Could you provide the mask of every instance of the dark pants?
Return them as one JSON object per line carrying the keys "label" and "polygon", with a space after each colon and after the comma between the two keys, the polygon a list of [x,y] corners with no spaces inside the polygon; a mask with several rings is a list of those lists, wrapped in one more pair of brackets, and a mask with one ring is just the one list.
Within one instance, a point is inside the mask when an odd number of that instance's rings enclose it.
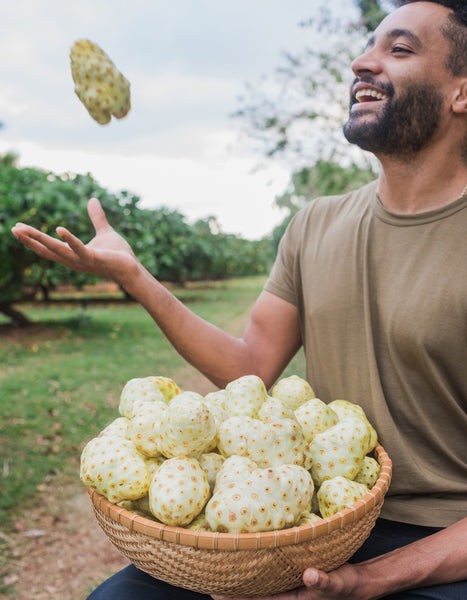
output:
{"label": "dark pants", "polygon": [[[210,596],[205,595],[175,587],[155,579],[130,565],[103,583],[89,596],[88,600],[208,600]],[[379,519],[368,539],[352,558],[350,562],[360,562],[403,546],[438,531],[436,528],[421,527]],[[450,584],[421,588],[386,596],[383,600],[467,600],[467,581]]]}

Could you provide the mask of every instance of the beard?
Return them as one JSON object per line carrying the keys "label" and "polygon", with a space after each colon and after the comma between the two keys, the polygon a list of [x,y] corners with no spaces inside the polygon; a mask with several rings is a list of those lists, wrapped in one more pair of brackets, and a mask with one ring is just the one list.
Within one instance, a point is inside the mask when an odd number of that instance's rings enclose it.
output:
{"label": "beard", "polygon": [[[394,87],[390,84],[378,87],[383,87],[388,96],[382,114],[371,122],[365,122],[363,117],[370,112],[362,110],[351,113],[348,121],[343,128],[344,135],[349,142],[357,145],[361,148],[377,155],[399,156],[407,159],[414,156],[427,145],[438,129],[444,97],[433,84],[415,83],[409,85],[402,94],[395,98]],[[351,105],[357,101],[352,98]]]}

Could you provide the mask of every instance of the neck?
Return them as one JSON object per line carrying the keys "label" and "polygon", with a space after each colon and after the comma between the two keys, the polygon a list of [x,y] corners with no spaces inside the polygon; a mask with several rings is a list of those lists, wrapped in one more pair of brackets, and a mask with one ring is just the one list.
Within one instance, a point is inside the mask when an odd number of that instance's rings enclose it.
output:
{"label": "neck", "polygon": [[381,164],[381,171],[378,191],[381,202],[389,211],[400,214],[416,214],[441,208],[457,200],[464,193],[467,182],[467,164],[458,157],[444,157],[444,160],[430,159],[420,156],[413,160],[406,162],[385,157],[380,158]]}

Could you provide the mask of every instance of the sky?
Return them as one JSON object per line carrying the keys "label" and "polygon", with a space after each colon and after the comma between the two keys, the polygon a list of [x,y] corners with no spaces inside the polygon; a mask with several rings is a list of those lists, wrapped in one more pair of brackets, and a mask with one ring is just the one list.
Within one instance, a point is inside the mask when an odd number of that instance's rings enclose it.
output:
{"label": "sky", "polygon": [[[274,197],[285,190],[291,173],[287,165],[265,160],[232,114],[240,107],[239,100],[247,83],[255,84],[261,77],[271,75],[281,62],[282,52],[296,53],[313,44],[311,30],[298,25],[316,14],[322,3],[317,0],[85,0],[72,2],[68,0],[0,0],[0,122],[0,153],[12,151],[19,154],[19,166],[33,166],[57,173],[91,173],[101,186],[113,192],[127,190],[141,198],[140,206],[146,208],[165,206],[181,212],[189,222],[212,215],[218,219],[222,231],[255,240],[267,234],[285,217],[273,204]],[[74,40],[88,38],[101,47],[130,82],[132,109],[126,117],[103,126],[93,120],[75,94],[70,68],[69,52]],[[355,14],[352,0],[327,0],[326,5],[339,14]]]}

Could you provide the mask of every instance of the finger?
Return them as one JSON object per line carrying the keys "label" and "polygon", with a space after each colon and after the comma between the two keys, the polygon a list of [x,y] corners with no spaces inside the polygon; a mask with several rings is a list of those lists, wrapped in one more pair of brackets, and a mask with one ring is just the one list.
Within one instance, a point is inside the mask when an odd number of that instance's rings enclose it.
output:
{"label": "finger", "polygon": [[51,260],[61,260],[61,257],[66,258],[71,251],[65,243],[50,236],[32,227],[19,223],[12,228],[12,232],[18,240],[41,257]]}
{"label": "finger", "polygon": [[313,568],[309,568],[304,571],[303,576],[303,582],[307,588],[318,589],[323,589],[327,587],[329,582],[329,577],[326,573]]}
{"label": "finger", "polygon": [[91,198],[88,203],[88,214],[96,232],[103,231],[111,228],[106,218],[105,213],[98,199],[96,198]]}
{"label": "finger", "polygon": [[17,223],[11,230],[14,236],[27,247],[34,251],[42,249],[44,251],[49,250],[53,252],[66,245],[62,242],[41,231],[23,223]]}
{"label": "finger", "polygon": [[56,231],[59,236],[67,245],[78,257],[83,259],[88,257],[88,251],[84,243],[80,239],[73,235],[70,231],[65,228],[61,227],[57,227]]}

